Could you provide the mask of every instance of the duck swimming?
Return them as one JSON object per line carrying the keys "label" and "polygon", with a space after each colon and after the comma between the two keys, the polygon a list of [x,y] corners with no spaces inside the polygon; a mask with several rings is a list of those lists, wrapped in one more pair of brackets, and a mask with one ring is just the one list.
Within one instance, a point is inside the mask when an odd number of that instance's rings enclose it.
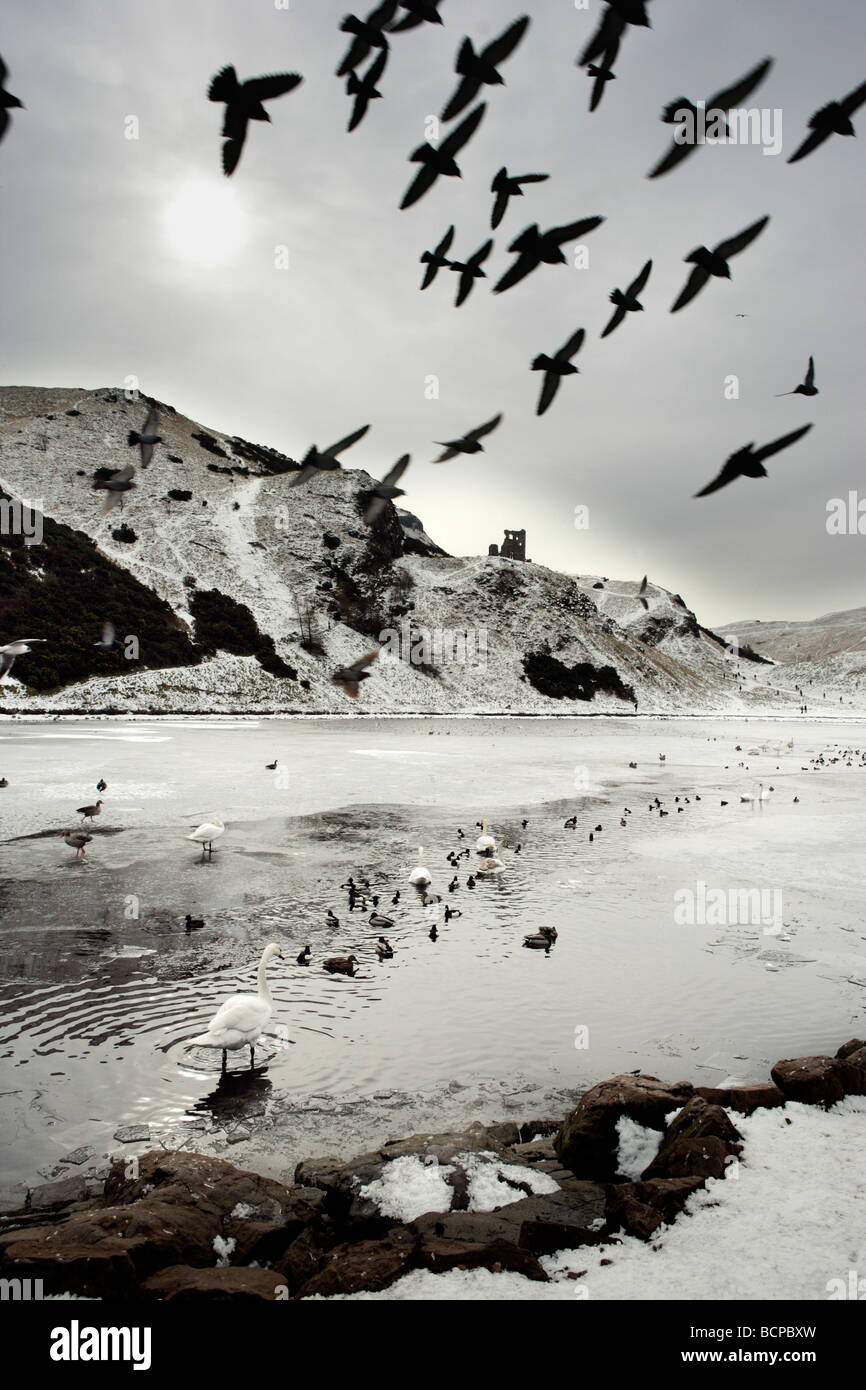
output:
{"label": "duck swimming", "polygon": [[368,919],[371,925],[377,928],[391,928],[395,925],[393,920],[374,911]]}
{"label": "duck swimming", "polygon": [[330,908],[326,915],[326,923],[329,927],[336,928],[340,927],[340,921]]}
{"label": "duck swimming", "polygon": [[326,959],[323,964],[323,968],[330,973],[341,973],[346,975],[353,976],[355,972],[355,966],[358,962],[356,956],[352,955],[348,957],[334,957]]}
{"label": "duck swimming", "polygon": [[375,946],[376,953],[380,960],[390,959],[393,958],[394,952],[388,940],[384,936],[380,936]]}
{"label": "duck swimming", "polygon": [[549,927],[540,927],[537,933],[526,936],[523,941],[523,946],[530,949],[542,949],[549,953],[551,947],[557,938],[558,934],[555,928]]}
{"label": "duck swimming", "polygon": [[306,945],[301,953],[297,957],[297,965],[306,966],[310,964],[311,947],[310,945]]}

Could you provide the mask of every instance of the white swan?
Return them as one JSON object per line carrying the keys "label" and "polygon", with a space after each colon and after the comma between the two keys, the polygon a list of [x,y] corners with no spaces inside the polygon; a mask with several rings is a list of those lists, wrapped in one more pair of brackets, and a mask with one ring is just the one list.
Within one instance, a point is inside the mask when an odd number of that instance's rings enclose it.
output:
{"label": "white swan", "polygon": [[281,948],[274,942],[265,947],[260,960],[257,977],[258,992],[235,994],[226,999],[210,1022],[205,1033],[192,1039],[190,1045],[222,1049],[222,1070],[226,1069],[227,1051],[249,1046],[251,1069],[254,1064],[254,1046],[271,1017],[272,1001],[266,978],[267,962],[274,957],[283,959]]}
{"label": "white swan", "polygon": [[203,856],[207,850],[211,854],[213,841],[221,836],[225,831],[225,825],[219,817],[214,817],[211,822],[206,822],[184,838],[201,844]]}
{"label": "white swan", "polygon": [[428,886],[432,881],[431,877],[423,862],[423,848],[418,848],[418,865],[414,868],[409,877],[409,882],[416,887],[423,888]]}
{"label": "white swan", "polygon": [[740,794],[740,803],[746,803],[759,802],[767,800],[770,794],[769,790],[764,788],[763,783],[759,783],[756,788],[754,783],[750,794]]}
{"label": "white swan", "polygon": [[495,852],[496,846],[495,841],[487,832],[487,824],[486,820],[482,820],[482,833],[476,841],[475,848],[477,852],[482,853],[489,851]]}

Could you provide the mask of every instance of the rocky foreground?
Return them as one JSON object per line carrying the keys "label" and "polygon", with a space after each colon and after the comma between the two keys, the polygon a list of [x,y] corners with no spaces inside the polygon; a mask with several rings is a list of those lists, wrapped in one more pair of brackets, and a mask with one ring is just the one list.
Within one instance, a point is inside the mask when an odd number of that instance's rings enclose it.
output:
{"label": "rocky foreground", "polygon": [[[747,1155],[732,1115],[794,1101],[828,1107],[847,1095],[866,1095],[866,1040],[852,1039],[831,1056],[782,1060],[771,1069],[772,1080],[711,1089],[639,1075],[618,1075],[591,1088],[564,1122],[532,1119],[523,1124],[471,1125],[464,1131],[410,1136],[349,1160],[329,1155],[300,1162],[291,1185],[268,1179],[215,1158],[175,1151],[156,1151],[113,1165],[104,1183],[74,1178],[34,1188],[24,1208],[2,1217],[0,1272],[5,1279],[42,1280],[40,1293],[129,1300],[216,1299],[274,1300],[383,1290],[414,1268],[439,1273],[454,1269],[512,1271],[539,1282],[549,1278],[540,1258],[556,1251],[617,1243],[626,1234],[651,1242],[662,1226],[686,1217],[690,1195]],[[636,1181],[618,1171],[621,1118],[660,1133],[659,1149]],[[431,1177],[445,1195],[438,1208],[407,1219],[404,1206],[429,1188]],[[490,1193],[503,1193],[495,1206]]]}

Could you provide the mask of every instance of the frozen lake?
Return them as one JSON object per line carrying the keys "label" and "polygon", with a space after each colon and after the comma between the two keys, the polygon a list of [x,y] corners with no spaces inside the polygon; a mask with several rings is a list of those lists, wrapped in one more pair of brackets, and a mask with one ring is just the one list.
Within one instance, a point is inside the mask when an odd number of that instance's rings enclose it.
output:
{"label": "frozen lake", "polygon": [[[866,724],[796,722],[600,720],[90,721],[0,723],[0,854],[0,1093],[0,1169],[4,1186],[74,1169],[60,1163],[72,1149],[93,1149],[93,1166],[120,1147],[111,1138],[120,1125],[151,1123],[154,1133],[284,1176],[304,1153],[355,1150],[419,1124],[558,1113],[567,1094],[623,1069],[712,1085],[731,1073],[763,1077],[776,1058],[826,1048],[863,1030],[866,1007],[866,932],[862,912]],[[252,1076],[238,1053],[220,1082],[218,1056],[186,1051],[225,994],[253,987],[258,955],[269,940],[280,942],[287,959],[270,967],[275,1013]],[[473,846],[483,816],[503,845],[504,871],[467,888],[470,860],[460,862],[458,891],[449,894],[448,851]],[[393,926],[394,960],[377,961],[374,930],[339,888],[349,875],[369,880]],[[59,833],[78,824],[73,808],[96,800],[99,777],[109,784],[85,862],[75,861]],[[438,893],[463,914],[447,924],[407,884],[421,844]],[[728,889],[760,890],[763,914],[712,916],[711,894]],[[216,814],[229,828],[209,861],[183,835]],[[560,933],[551,955],[521,949],[523,934],[548,922]],[[322,972],[323,956],[354,952],[362,962],[354,980]],[[766,802],[740,802],[756,781],[775,788]],[[205,930],[186,935],[184,914],[205,918]],[[305,970],[294,959],[309,941],[313,964]],[[331,907],[341,926],[325,925]]]}

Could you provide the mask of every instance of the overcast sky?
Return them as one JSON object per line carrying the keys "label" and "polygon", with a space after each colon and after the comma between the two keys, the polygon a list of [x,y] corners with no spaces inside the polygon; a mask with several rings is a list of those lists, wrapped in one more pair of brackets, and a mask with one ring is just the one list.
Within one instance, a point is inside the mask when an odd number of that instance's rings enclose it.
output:
{"label": "overcast sky", "polygon": [[[372,430],[344,461],[378,474],[411,451],[405,503],[448,552],[479,555],[508,528],[526,527],[530,558],[563,571],[653,580],[677,592],[712,626],[750,617],[800,619],[862,604],[866,536],[828,536],[827,500],[866,489],[864,461],[866,105],[854,119],[860,139],[834,137],[800,164],[786,165],[814,110],[866,80],[866,7],[861,0],[651,0],[652,30],[629,28],[599,111],[589,115],[590,80],[574,63],[602,11],[598,0],[442,0],[443,24],[395,35],[381,90],[358,131],[345,134],[351,104],[334,73],[348,41],[337,29],[348,0],[193,0],[21,0],[5,12],[2,45],[10,90],[24,100],[0,149],[4,339],[0,377],[5,384],[99,388],[137,374],[143,389],[205,425],[298,455],[371,422]],[[534,17],[525,41],[503,67],[506,87],[485,89],[487,116],[460,158],[463,180],[443,179],[411,210],[397,211],[415,169],[406,159],[454,88],[453,60],[464,34],[483,45],[524,12]],[[748,104],[782,111],[783,150],[772,158],[758,146],[702,148],[658,181],[644,178],[672,137],[658,116],[679,95],[703,100],[770,55],[776,65]],[[422,295],[419,255],[455,223],[454,256],[467,257],[490,236],[491,180],[499,166],[552,175],[510,206],[483,280],[460,310],[453,307],[457,276],[445,273]],[[278,71],[302,72],[304,85],[268,105],[273,124],[252,124],[237,173],[225,180],[220,163],[222,107],[205,99],[211,75],[230,62],[242,78]],[[505,295],[490,295],[513,239],[532,221],[545,228],[594,214],[608,218],[587,240],[589,268],[544,267]],[[689,273],[682,258],[701,243],[713,246],[769,212],[767,231],[732,264],[733,282],[714,281],[678,315],[667,312]],[[812,419],[813,432],[767,464],[770,477],[691,500],[737,447],[769,441]],[[534,416],[541,376],[528,370],[537,352],[554,352],[581,325],[588,331],[578,366],[543,419]],[[433,441],[454,438],[503,409],[506,418],[484,454],[432,468]],[[650,255],[655,265],[638,314],[602,343],[612,288],[627,285]],[[816,357],[818,398],[773,398],[802,381],[810,352]],[[589,530],[574,529],[574,507],[589,507]],[[725,377],[739,376],[740,399],[725,400]],[[275,246],[289,248],[289,270],[275,269]],[[140,139],[125,139],[126,117],[138,117]],[[439,400],[424,398],[428,376],[440,379]]]}

